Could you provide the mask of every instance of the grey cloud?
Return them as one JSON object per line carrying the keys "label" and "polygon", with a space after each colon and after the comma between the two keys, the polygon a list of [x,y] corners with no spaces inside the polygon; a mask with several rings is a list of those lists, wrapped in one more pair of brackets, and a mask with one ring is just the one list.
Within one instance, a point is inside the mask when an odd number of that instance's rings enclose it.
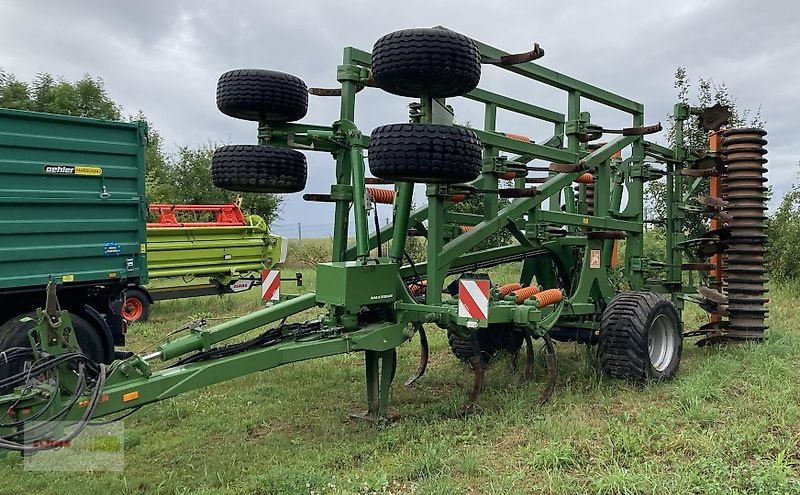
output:
{"label": "grey cloud", "polygon": [[[623,0],[612,2],[498,1],[487,3],[474,0],[438,2],[415,0],[388,3],[363,0],[346,2],[309,1],[299,2],[246,0],[226,3],[207,0],[112,2],[99,1],[67,2],[52,0],[25,2],[5,0],[0,25],[0,39],[5,51],[0,67],[28,80],[38,72],[50,72],[74,79],[87,72],[104,78],[110,94],[132,114],[141,108],[160,130],[169,144],[194,145],[210,141],[251,142],[256,138],[254,124],[230,119],[218,113],[213,102],[217,75],[233,67],[266,67],[298,74],[313,86],[334,86],[336,66],[341,60],[341,48],[348,45],[369,49],[378,36],[399,28],[441,24],[510,51],[524,50],[536,40],[548,51],[541,64],[646,104],[648,122],[664,121],[675,100],[671,76],[678,65],[686,66],[690,75],[724,80],[742,108],[761,108],[769,130],[770,179],[777,196],[785,192],[796,176],[798,155],[793,145],[793,126],[800,88],[800,68],[791,61],[800,59],[800,44],[795,25],[800,13],[800,3],[788,0],[754,3],[741,0],[650,2]],[[481,85],[562,112],[567,105],[564,95],[497,70],[486,70]],[[371,92],[360,98],[357,122],[367,132],[380,123],[406,120],[406,100]],[[320,224],[331,220],[330,206],[303,203],[298,194],[288,196],[282,223]],[[333,178],[333,163],[328,155],[309,154],[310,176],[308,191],[325,192]],[[330,123],[339,116],[336,99],[313,98],[307,122]],[[545,129],[504,114],[499,123],[509,131],[541,137]],[[594,119],[608,126],[626,124],[625,116],[589,105]],[[458,118],[479,125],[483,114],[478,106],[457,103]]]}

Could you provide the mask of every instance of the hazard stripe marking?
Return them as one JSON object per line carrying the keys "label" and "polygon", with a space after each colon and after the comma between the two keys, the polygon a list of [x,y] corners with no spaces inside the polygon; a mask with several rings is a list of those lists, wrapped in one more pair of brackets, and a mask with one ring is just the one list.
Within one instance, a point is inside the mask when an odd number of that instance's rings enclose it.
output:
{"label": "hazard stripe marking", "polygon": [[461,280],[459,283],[459,316],[481,320],[486,320],[488,311],[489,280]]}
{"label": "hazard stripe marking", "polygon": [[280,295],[280,270],[264,270],[262,273],[262,299],[273,301],[278,300]]}

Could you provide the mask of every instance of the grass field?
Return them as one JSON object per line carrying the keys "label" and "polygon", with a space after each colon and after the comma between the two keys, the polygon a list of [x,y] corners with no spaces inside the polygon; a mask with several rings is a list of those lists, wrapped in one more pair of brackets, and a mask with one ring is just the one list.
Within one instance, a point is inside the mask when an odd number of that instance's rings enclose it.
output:
{"label": "grass field", "polygon": [[[346,493],[449,494],[453,493],[746,494],[800,493],[800,318],[800,290],[772,286],[770,309],[771,338],[768,343],[706,349],[687,344],[677,380],[642,388],[604,378],[597,371],[592,351],[575,344],[557,344],[559,379],[554,397],[546,406],[538,406],[539,383],[523,384],[507,358],[490,367],[479,413],[461,419],[457,414],[471,384],[471,373],[451,356],[441,331],[431,327],[432,355],[430,370],[414,387],[404,387],[401,380],[415,369],[418,359],[416,342],[401,347],[392,409],[401,419],[381,427],[346,419],[349,412],[364,408],[362,355],[355,354],[300,363],[225,383],[144,408],[125,420],[125,473],[26,473],[19,458],[0,460],[0,493],[78,494],[111,493],[213,494]],[[160,303],[153,308],[151,322],[134,326],[129,330],[130,350],[141,350],[172,329],[200,314],[213,318],[230,318],[260,307],[257,290],[223,298],[213,297]],[[700,312],[686,312],[687,329],[703,322]],[[307,291],[313,289],[313,272],[305,270]]]}

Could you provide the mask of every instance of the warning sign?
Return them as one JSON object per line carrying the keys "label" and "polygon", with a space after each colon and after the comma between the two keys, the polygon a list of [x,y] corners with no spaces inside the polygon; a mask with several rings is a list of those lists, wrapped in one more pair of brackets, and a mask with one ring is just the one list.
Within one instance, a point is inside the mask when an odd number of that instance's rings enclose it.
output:
{"label": "warning sign", "polygon": [[262,299],[266,301],[274,301],[279,300],[280,294],[280,270],[262,270]]}
{"label": "warning sign", "polygon": [[490,284],[489,280],[460,279],[459,282],[459,293],[458,316],[482,320],[487,320],[488,310],[489,292]]}
{"label": "warning sign", "polygon": [[590,268],[592,269],[596,269],[600,268],[601,262],[600,250],[594,250],[594,249],[590,251]]}

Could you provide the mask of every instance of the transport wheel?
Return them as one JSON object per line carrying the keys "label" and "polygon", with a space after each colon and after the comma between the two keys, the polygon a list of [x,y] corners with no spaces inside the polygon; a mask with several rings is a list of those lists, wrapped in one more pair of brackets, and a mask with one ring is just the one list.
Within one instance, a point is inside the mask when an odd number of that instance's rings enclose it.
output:
{"label": "transport wheel", "polygon": [[307,175],[306,157],[302,153],[292,149],[258,145],[227,145],[217,149],[212,158],[211,169],[212,181],[215,186],[231,191],[265,193],[290,193],[302,191],[305,187]]}
{"label": "transport wheel", "polygon": [[[20,347],[31,348],[27,333],[37,325],[36,312],[30,312],[18,316],[7,321],[0,328],[0,353],[14,347]],[[102,340],[95,329],[84,319],[70,312],[71,318],[77,340],[82,352],[95,362],[103,362],[105,354]],[[25,369],[26,362],[22,360],[12,360],[7,363],[0,362],[0,381],[21,372]],[[0,387],[0,395],[11,391]]]}
{"label": "transport wheel", "polygon": [[125,292],[125,301],[122,308],[122,315],[125,320],[130,323],[139,322],[144,322],[149,319],[150,311],[150,303],[149,299],[145,293],[138,289],[127,289]]}
{"label": "transport wheel", "polygon": [[[499,353],[514,354],[519,351],[524,341],[523,333],[515,330],[512,325],[495,324],[485,328],[481,328],[477,330],[482,363],[487,366]],[[468,362],[473,354],[472,342],[470,338],[461,337],[448,330],[448,343],[454,355],[462,362]]]}
{"label": "transport wheel", "polygon": [[630,292],[617,295],[606,308],[602,315],[597,354],[603,371],[611,377],[639,382],[670,379],[677,373],[682,351],[682,323],[678,312],[673,303],[652,292]]}
{"label": "transport wheel", "polygon": [[387,92],[401,96],[418,97],[424,96],[439,97],[449,97],[462,95],[474,89],[479,83],[481,72],[481,58],[478,46],[471,38],[447,29],[423,28],[395,31],[378,39],[373,48],[372,57],[372,74],[377,86]]}
{"label": "transport wheel", "polygon": [[235,118],[254,121],[277,122],[289,122],[301,119],[306,115],[308,106],[308,90],[304,81],[293,75],[275,71],[258,69],[238,69],[223,73],[218,80],[216,94],[217,107],[222,113]]}
{"label": "transport wheel", "polygon": [[369,143],[368,158],[371,173],[378,178],[395,181],[442,183],[459,183],[468,182],[477,178],[481,170],[482,150],[480,140],[474,132],[468,129],[446,125],[413,123],[415,124],[391,124],[378,127],[371,134]]}

